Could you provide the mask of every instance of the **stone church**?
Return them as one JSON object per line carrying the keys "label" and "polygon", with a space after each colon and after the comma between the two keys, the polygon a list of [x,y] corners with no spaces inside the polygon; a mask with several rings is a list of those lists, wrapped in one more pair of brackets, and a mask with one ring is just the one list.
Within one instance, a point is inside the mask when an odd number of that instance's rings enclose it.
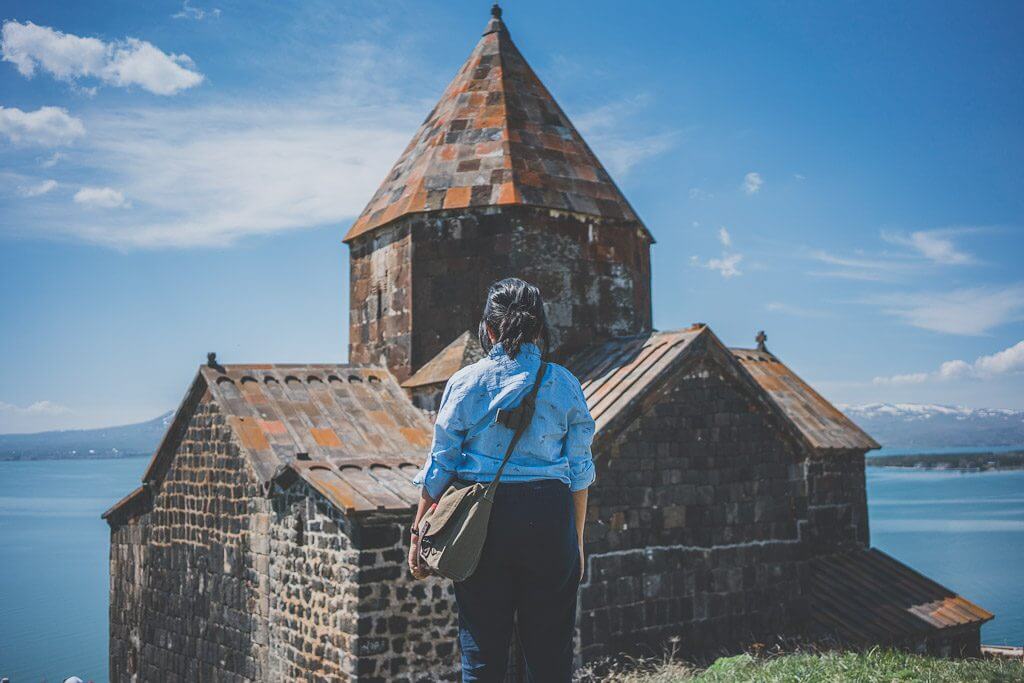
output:
{"label": "stone church", "polygon": [[586,544],[588,560],[578,608],[577,659],[583,664],[622,653],[660,654],[671,637],[685,655],[705,656],[791,636],[855,646],[885,644],[952,656],[978,654],[980,626],[993,615],[869,545],[864,455],[878,444],[804,382],[758,339],[757,348],[729,348],[703,323],[668,331],[652,330],[651,233],[517,49],[496,6],[482,38],[344,239],[351,254],[349,364],[221,365],[214,355],[199,369],[138,487],[104,514],[110,528],[110,676],[113,681],[451,680],[459,675],[452,586],[441,579],[414,582],[405,568],[406,533],[419,493],[410,481],[431,442],[431,418],[443,385],[457,369],[481,356],[473,331],[490,281],[515,274],[542,286],[553,334],[553,357],[578,375],[597,425],[594,450],[598,473],[590,498]]}

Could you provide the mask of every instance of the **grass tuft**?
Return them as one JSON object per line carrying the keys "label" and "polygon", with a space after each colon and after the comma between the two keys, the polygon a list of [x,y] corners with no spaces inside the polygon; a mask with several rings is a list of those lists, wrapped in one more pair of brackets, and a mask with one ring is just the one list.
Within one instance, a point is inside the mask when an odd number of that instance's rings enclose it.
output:
{"label": "grass tuft", "polygon": [[887,683],[907,681],[931,683],[997,683],[1024,682],[1024,663],[993,659],[971,660],[948,660],[883,649],[874,649],[863,652],[832,652],[783,654],[761,657],[746,654],[721,658],[706,668],[697,668],[675,661],[669,654],[660,660],[635,660],[616,665],[599,677],[584,673],[580,680],[607,683]]}

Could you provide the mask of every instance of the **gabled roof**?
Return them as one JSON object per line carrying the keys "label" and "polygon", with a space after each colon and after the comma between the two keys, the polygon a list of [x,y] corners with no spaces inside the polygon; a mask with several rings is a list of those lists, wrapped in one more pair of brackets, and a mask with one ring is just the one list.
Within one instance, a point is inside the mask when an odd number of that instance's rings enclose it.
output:
{"label": "gabled roof", "polygon": [[467,331],[460,335],[410,377],[400,384],[405,388],[411,388],[429,385],[446,383],[459,369],[482,358],[485,354],[476,335]]}
{"label": "gabled roof", "polygon": [[756,391],[761,391],[768,406],[777,412],[809,447],[816,450],[848,449],[867,450],[879,447],[877,443],[816,392],[773,355],[766,351],[725,348],[707,326],[699,324],[683,330],[656,332],[648,336],[615,339],[589,347],[569,358],[566,364],[579,378],[600,435],[622,416],[631,415],[629,409],[660,384],[678,364],[700,350],[714,348],[722,352],[723,362],[737,361],[738,369]]}
{"label": "gabled roof", "polygon": [[242,365],[202,366],[143,476],[144,488],[135,491],[104,514],[111,521],[128,506],[135,506],[162,478],[187,430],[192,414],[203,400],[215,401],[265,489],[269,490],[274,482],[286,484],[300,476],[345,511],[407,510],[418,502],[418,491],[410,482],[431,442],[432,428],[423,413],[416,409],[387,369],[335,364],[315,365]]}
{"label": "gabled roof", "polygon": [[704,333],[710,334],[709,327],[696,325],[687,329],[652,333],[648,335],[615,339],[591,346],[567,359],[566,365],[580,380],[586,400],[596,424],[596,433],[601,434],[632,406],[636,404],[691,352],[695,341]]}
{"label": "gabled roof", "polygon": [[964,626],[977,626],[993,618],[993,614],[913,570],[877,549],[866,549],[817,558],[811,561],[810,572],[809,611],[816,626],[821,633],[849,643],[879,644],[891,643],[910,636],[923,635]]}
{"label": "gabled roof", "polygon": [[409,213],[479,206],[527,205],[574,212],[603,218],[638,221],[636,214],[617,186],[518,50],[501,19],[501,10],[496,7],[482,38],[345,237],[345,242]]}
{"label": "gabled roof", "polygon": [[733,348],[732,352],[743,366],[801,432],[813,448],[820,449],[840,449],[869,450],[879,448],[879,444],[768,351]]}

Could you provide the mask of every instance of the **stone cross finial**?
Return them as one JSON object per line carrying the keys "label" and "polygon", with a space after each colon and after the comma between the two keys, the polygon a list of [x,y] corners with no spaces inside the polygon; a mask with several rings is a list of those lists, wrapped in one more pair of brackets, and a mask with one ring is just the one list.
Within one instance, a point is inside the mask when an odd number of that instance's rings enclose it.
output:
{"label": "stone cross finial", "polygon": [[502,9],[498,3],[493,3],[491,10],[491,16],[495,18],[500,20],[502,17]]}
{"label": "stone cross finial", "polygon": [[756,336],[757,348],[760,351],[766,351],[766,344],[767,336],[764,330],[760,330]]}

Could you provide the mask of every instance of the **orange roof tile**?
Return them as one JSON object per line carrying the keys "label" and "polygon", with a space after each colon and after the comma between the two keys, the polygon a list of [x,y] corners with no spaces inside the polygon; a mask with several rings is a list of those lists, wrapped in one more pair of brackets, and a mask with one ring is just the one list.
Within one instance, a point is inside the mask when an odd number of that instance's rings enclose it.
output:
{"label": "orange roof tile", "polygon": [[518,50],[500,17],[500,9],[495,9],[484,35],[346,236],[345,242],[409,213],[471,206],[528,205],[586,214],[601,218],[640,221],[605,169]]}

